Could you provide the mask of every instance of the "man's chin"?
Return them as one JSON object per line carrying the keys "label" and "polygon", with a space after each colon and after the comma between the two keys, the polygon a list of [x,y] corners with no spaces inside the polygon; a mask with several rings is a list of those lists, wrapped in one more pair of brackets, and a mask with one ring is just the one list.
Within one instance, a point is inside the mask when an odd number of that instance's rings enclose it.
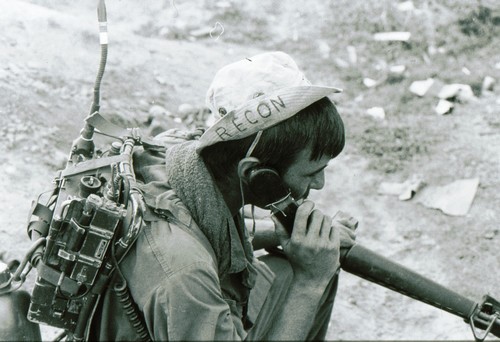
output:
{"label": "man's chin", "polygon": [[306,191],[303,195],[295,196],[294,197],[292,193],[292,195],[296,202],[301,203],[308,198],[309,194],[309,191]]}

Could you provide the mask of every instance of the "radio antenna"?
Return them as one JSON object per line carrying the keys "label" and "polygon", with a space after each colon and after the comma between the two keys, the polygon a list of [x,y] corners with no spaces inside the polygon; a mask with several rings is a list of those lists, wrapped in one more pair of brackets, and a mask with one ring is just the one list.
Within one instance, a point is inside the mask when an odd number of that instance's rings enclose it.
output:
{"label": "radio antenna", "polygon": [[[107,19],[105,0],[99,0],[97,11],[99,26],[99,36],[101,53],[99,67],[94,85],[93,98],[89,114],[86,119],[95,113],[99,112],[100,90],[101,83],[105,69],[107,59],[108,47],[108,42]],[[74,163],[86,159],[90,159],[93,157],[95,146],[93,139],[94,127],[87,122],[86,120],[84,128],[80,131],[80,135],[73,143],[68,161],[68,163]]]}

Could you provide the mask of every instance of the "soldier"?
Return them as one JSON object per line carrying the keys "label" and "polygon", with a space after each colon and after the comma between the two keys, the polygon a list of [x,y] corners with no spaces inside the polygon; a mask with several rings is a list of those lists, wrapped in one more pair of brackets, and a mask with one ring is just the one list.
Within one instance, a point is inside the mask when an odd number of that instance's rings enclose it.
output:
{"label": "soldier", "polygon": [[[314,203],[307,199],[309,191],[323,188],[325,180],[324,170],[330,160],[336,157],[344,148],[344,126],[335,106],[327,96],[340,91],[336,88],[311,85],[292,59],[282,51],[257,55],[226,66],[217,73],[207,94],[207,103],[211,111],[221,117],[199,139],[171,146],[165,153],[146,151],[137,155],[134,161],[137,175],[148,207],[145,226],[135,245],[120,266],[150,336],[154,340],[324,340],[330,318],[338,281],[340,246],[350,247],[354,242],[355,220],[347,215],[332,218],[314,207]],[[300,201],[291,233],[275,218],[274,225],[255,230],[246,227],[241,212],[244,205],[262,206],[262,199],[253,192],[247,180],[248,173],[256,166],[265,166],[276,170],[293,197]],[[89,340],[132,340],[137,337],[115,295],[109,289],[104,295],[93,317]],[[254,249],[281,245],[283,253],[254,257]]]}

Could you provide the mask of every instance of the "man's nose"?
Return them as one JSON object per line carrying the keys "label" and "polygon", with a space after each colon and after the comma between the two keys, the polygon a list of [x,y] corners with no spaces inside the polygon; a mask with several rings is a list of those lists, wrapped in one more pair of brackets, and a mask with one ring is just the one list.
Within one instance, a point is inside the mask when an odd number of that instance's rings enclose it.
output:
{"label": "man's nose", "polygon": [[325,173],[323,169],[322,171],[315,175],[310,185],[311,190],[312,189],[319,190],[323,188],[325,184]]}

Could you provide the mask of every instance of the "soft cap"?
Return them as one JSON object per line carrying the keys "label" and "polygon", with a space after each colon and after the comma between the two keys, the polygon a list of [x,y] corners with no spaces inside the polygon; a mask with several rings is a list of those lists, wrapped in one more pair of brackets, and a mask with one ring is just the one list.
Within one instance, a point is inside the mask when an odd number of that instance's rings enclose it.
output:
{"label": "soft cap", "polygon": [[291,117],[311,104],[330,94],[341,92],[339,88],[312,85],[298,67],[294,60],[284,52],[267,52],[227,65],[218,71],[207,93],[206,104],[215,116],[220,118],[201,136],[197,150],[198,154],[204,147],[223,141],[241,139],[275,125]]}

